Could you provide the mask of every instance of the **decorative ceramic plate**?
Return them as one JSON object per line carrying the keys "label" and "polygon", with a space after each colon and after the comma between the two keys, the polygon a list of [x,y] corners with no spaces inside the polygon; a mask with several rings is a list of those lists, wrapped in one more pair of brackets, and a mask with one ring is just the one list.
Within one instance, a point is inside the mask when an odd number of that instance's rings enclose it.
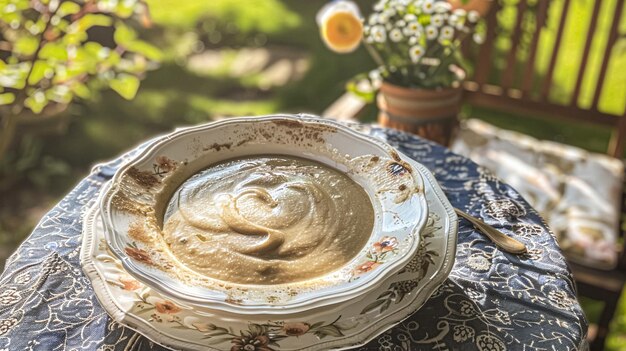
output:
{"label": "decorative ceramic plate", "polygon": [[[268,315],[296,313],[349,300],[375,288],[406,265],[419,247],[419,233],[426,221],[427,207],[422,176],[389,145],[379,140],[357,132],[334,121],[302,116],[278,115],[265,117],[235,118],[177,131],[158,141],[118,171],[100,202],[107,242],[114,255],[118,257],[129,274],[163,294],[188,304],[240,314]],[[292,195],[297,199],[308,195],[308,209],[319,203],[333,202],[318,200],[317,196],[335,199],[332,190],[325,192],[306,188],[315,182],[292,181],[288,175],[275,178],[280,185],[263,194],[246,186],[238,189],[237,197],[212,191],[200,191],[196,179],[206,167],[237,158],[253,156],[261,158],[267,155],[284,155],[314,161],[349,177],[371,202],[373,210],[373,229],[345,263],[323,274],[300,281],[289,280],[278,284],[245,284],[205,275],[196,268],[202,260],[182,263],[188,257],[173,254],[173,245],[178,245],[178,240],[166,241],[164,220],[175,202],[182,197],[210,198],[199,210],[216,203],[214,212],[223,211],[219,224],[212,222],[206,226],[241,227],[241,232],[253,231],[262,225],[237,212],[239,195],[255,196],[259,208],[265,206],[269,210],[256,217],[263,221],[277,213],[269,203],[281,207],[280,189],[294,188],[300,195]],[[301,216],[300,206],[284,206],[279,213],[287,212],[290,225],[325,219],[329,226],[348,220],[343,216],[329,221],[327,216],[339,213],[334,210],[321,211],[312,218]],[[197,256],[215,265],[223,259],[223,250],[211,255]],[[215,245],[217,239],[208,239],[201,234],[188,239],[198,246],[202,242]],[[298,249],[298,259],[310,255],[312,264],[318,262],[312,252]],[[280,227],[263,227],[266,232],[265,244]],[[255,256],[250,267],[257,268],[269,260]],[[209,181],[216,186],[229,182],[229,178],[216,178]],[[186,219],[194,216],[195,209],[180,215]],[[294,232],[291,243],[299,241],[302,233]],[[197,216],[193,220],[205,226],[205,217]],[[318,237],[328,235],[325,229],[314,232]],[[224,261],[227,270],[237,261]],[[253,181],[265,181],[264,172]],[[269,276],[263,271],[255,272],[258,276]],[[239,270],[236,274],[246,275],[248,271]],[[198,250],[198,255],[204,255],[208,250]],[[235,241],[243,236],[235,233]]]}
{"label": "decorative ceramic plate", "polygon": [[251,316],[234,316],[224,312],[189,305],[161,294],[137,280],[127,272],[123,264],[107,247],[100,213],[96,207],[89,210],[85,216],[81,254],[81,262],[85,272],[92,282],[97,296],[104,307],[115,320],[135,329],[157,343],[171,347],[186,350],[220,350],[243,349],[249,344],[276,350],[320,350],[352,348],[362,345],[416,312],[447,277],[454,263],[457,237],[457,219],[453,209],[431,174],[421,165],[411,162],[412,167],[424,175],[429,211],[427,223],[421,234],[419,248],[408,264],[378,287],[357,299],[327,308],[317,309],[286,319],[276,316],[270,319]]}

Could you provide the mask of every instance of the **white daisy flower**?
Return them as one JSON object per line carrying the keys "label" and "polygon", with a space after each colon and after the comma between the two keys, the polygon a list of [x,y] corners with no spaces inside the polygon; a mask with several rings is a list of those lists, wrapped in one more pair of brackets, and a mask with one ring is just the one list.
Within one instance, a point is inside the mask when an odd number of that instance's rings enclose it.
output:
{"label": "white daisy flower", "polygon": [[385,28],[381,25],[377,25],[371,28],[371,38],[372,36],[374,42],[383,43],[387,40],[386,39],[387,33]]}
{"label": "white daisy flower", "polygon": [[413,14],[407,14],[404,16],[404,20],[408,23],[413,21],[417,21],[417,16]]}
{"label": "white daisy flower", "polygon": [[477,33],[476,33],[474,34],[473,35],[473,40],[478,44],[482,44],[484,42],[484,38],[481,34]]}
{"label": "white daisy flower", "polygon": [[419,36],[411,36],[408,41],[410,45],[414,45],[418,44],[419,40]]}
{"label": "white daisy flower", "polygon": [[396,10],[392,8],[386,10],[382,13],[384,14],[389,18],[390,18],[396,15]]}
{"label": "white daisy flower", "polygon": [[401,30],[397,28],[395,28],[389,32],[389,37],[393,42],[399,42],[403,39],[403,35]]}
{"label": "white daisy flower", "polygon": [[403,20],[398,20],[397,22],[396,20],[395,26],[399,28],[404,27],[406,26],[406,22]]}
{"label": "white daisy flower", "polygon": [[387,24],[389,20],[389,17],[384,13],[380,13],[378,16],[378,23],[381,24]]}
{"label": "white daisy flower", "polygon": [[437,28],[431,25],[430,25],[425,28],[425,31],[427,39],[431,40],[436,39],[438,35],[438,31]]}
{"label": "white daisy flower", "polygon": [[463,17],[467,15],[467,11],[463,9],[456,9],[453,11],[453,15],[454,14],[460,17]]}
{"label": "white daisy flower", "polygon": [[425,0],[422,5],[422,9],[424,13],[429,14],[433,12],[434,10],[434,1],[432,0]]}
{"label": "white daisy flower", "polygon": [[385,23],[385,27],[387,31],[391,31],[393,29],[393,25],[391,23],[387,23],[386,25]]}
{"label": "white daisy flower", "polygon": [[421,25],[416,21],[412,21],[407,24],[406,28],[410,34],[415,34],[421,31]]}
{"label": "white daisy flower", "polygon": [[409,52],[412,63],[416,63],[421,59],[425,52],[425,50],[422,46],[416,45],[415,45],[410,48]]}
{"label": "white daisy flower", "polygon": [[440,34],[441,39],[445,39],[449,40],[453,38],[454,34],[454,28],[450,26],[443,26],[441,30],[441,36]]}
{"label": "white daisy flower", "polygon": [[366,37],[365,38],[365,42],[369,44],[375,43],[374,42],[374,38],[370,35]]}
{"label": "white daisy flower", "polygon": [[448,2],[444,1],[437,1],[434,5],[434,11],[438,13],[444,13],[450,10],[451,10],[451,6]]}
{"label": "white daisy flower", "polygon": [[473,10],[468,12],[467,18],[470,23],[476,23],[480,18],[480,16],[478,12]]}
{"label": "white daisy flower", "polygon": [[460,21],[458,16],[453,14],[448,17],[448,22],[449,24],[454,26],[458,24]]}
{"label": "white daisy flower", "polygon": [[385,1],[380,1],[374,5],[373,8],[376,12],[380,12],[384,10],[385,3],[383,2]]}
{"label": "white daisy flower", "polygon": [[439,27],[443,26],[444,22],[444,18],[443,16],[439,14],[436,14],[431,17],[431,24],[437,27]]}
{"label": "white daisy flower", "polygon": [[368,21],[369,25],[376,25],[378,23],[379,17],[376,13],[372,13],[374,14],[371,14]]}

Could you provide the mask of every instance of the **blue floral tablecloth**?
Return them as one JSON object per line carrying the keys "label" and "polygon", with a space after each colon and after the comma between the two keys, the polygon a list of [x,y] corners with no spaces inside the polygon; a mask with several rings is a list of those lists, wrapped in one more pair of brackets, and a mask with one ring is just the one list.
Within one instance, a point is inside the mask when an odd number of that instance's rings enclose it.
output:
{"label": "blue floral tablecloth", "polygon": [[[576,298],[573,278],[552,234],[539,216],[516,191],[468,159],[452,153],[447,149],[414,136],[386,129],[364,127],[365,131],[388,142],[432,171],[453,205],[499,228],[525,243],[530,251],[521,257],[504,253],[464,220],[460,222],[456,263],[448,279],[419,311],[399,325],[368,343],[362,350],[577,350],[586,349],[587,322]],[[0,350],[157,350],[162,348],[132,330],[112,321],[98,302],[88,279],[82,272],[79,262],[83,213],[95,200],[103,184],[112,177],[117,168],[142,148],[145,144],[115,160],[100,165],[43,218],[31,235],[10,258],[0,279]]]}

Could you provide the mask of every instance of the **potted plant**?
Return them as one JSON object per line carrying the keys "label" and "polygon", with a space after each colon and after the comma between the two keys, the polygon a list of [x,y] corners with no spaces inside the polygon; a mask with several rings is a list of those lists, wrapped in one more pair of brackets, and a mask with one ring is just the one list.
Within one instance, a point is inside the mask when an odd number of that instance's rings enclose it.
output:
{"label": "potted plant", "polygon": [[[469,37],[480,43],[483,37],[476,30],[480,16],[478,12],[455,9],[446,1],[424,0],[381,0],[377,2],[367,19],[363,19],[357,6],[352,1],[340,0],[325,6],[317,16],[324,41],[330,49],[341,53],[353,51],[362,42],[379,67],[365,75],[361,75],[348,85],[348,89],[363,97],[373,99],[375,94],[379,113],[378,120],[381,125],[412,132],[445,145],[449,144],[461,104],[461,84],[465,76],[460,44]],[[358,19],[361,25],[355,25]],[[369,83],[364,85],[364,78]]]}

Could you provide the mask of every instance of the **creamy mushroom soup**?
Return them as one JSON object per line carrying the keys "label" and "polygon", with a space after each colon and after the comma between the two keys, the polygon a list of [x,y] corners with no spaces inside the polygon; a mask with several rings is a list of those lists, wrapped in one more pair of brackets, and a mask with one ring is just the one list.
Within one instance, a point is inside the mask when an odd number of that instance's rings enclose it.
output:
{"label": "creamy mushroom soup", "polygon": [[165,215],[163,235],[173,255],[188,267],[202,274],[225,281],[244,284],[276,284],[307,280],[340,268],[362,249],[370,237],[374,223],[374,211],[368,195],[357,183],[344,174],[323,164],[305,159],[279,155],[268,155],[234,159],[215,164],[187,180],[179,187],[170,201]]}

